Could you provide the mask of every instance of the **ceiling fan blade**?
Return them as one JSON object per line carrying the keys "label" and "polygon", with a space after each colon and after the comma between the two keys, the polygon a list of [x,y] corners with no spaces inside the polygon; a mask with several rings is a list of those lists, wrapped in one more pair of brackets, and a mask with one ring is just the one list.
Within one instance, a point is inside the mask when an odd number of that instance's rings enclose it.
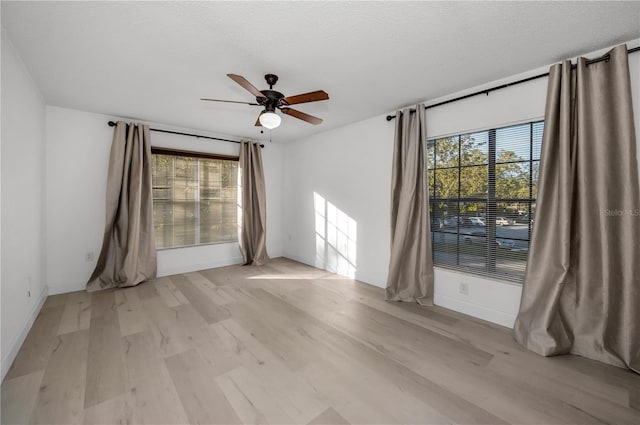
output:
{"label": "ceiling fan blade", "polygon": [[319,101],[328,100],[330,96],[326,92],[322,90],[306,93],[293,96],[285,97],[283,100],[285,104],[290,105]]}
{"label": "ceiling fan blade", "polygon": [[199,100],[206,101],[221,102],[230,103],[245,104],[255,106],[260,105],[257,103],[245,102],[241,101],[223,100],[217,99],[203,98],[202,98]]}
{"label": "ceiling fan blade", "polygon": [[238,84],[258,98],[264,98],[265,96],[254,86],[247,80],[243,77],[239,75],[233,74],[227,74],[227,76],[233,80]]}
{"label": "ceiling fan blade", "polygon": [[255,123],[255,126],[262,126],[262,124],[260,122],[260,117],[262,114],[262,112],[261,112],[258,117]]}
{"label": "ceiling fan blade", "polygon": [[322,124],[323,120],[314,116],[305,113],[288,107],[279,108],[283,113],[294,117],[312,124],[315,125]]}

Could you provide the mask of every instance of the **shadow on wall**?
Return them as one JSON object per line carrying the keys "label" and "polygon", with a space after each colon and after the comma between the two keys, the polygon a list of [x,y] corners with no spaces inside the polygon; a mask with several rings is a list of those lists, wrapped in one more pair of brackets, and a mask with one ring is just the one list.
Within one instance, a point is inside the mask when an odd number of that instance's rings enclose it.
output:
{"label": "shadow on wall", "polygon": [[318,193],[314,191],[315,231],[316,247],[315,266],[351,278],[355,278],[356,266],[357,224],[355,220],[350,217]]}

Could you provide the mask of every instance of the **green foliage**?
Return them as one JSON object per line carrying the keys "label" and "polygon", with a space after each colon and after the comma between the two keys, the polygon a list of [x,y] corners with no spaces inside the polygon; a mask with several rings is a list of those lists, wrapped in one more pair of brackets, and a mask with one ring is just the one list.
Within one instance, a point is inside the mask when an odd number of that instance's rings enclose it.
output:
{"label": "green foliage", "polygon": [[[429,196],[444,200],[433,207],[437,216],[444,216],[437,211],[447,211],[452,212],[457,210],[457,198],[469,198],[488,199],[488,144],[486,138],[466,134],[438,139],[428,143],[427,150]],[[537,198],[537,180],[539,165],[537,161],[530,163],[527,158],[523,158],[511,150],[501,150],[497,152],[496,163],[495,187],[497,199],[520,199]],[[484,203],[464,202],[460,206],[460,215],[484,212]],[[530,195],[530,168],[533,164],[533,185]],[[517,203],[514,203],[513,210],[517,210]],[[456,201],[450,200],[455,197]]]}

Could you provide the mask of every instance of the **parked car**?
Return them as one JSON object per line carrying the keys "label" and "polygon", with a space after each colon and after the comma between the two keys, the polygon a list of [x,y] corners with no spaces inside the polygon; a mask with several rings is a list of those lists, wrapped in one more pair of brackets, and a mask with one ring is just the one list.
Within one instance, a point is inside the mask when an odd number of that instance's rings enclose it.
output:
{"label": "parked car", "polygon": [[515,245],[515,241],[511,239],[496,238],[496,243],[499,248],[510,249],[512,249]]}
{"label": "parked car", "polygon": [[450,218],[445,218],[444,221],[444,226],[449,227],[454,227],[458,225],[458,218],[456,217],[452,217]]}
{"label": "parked car", "polygon": [[471,225],[478,226],[485,226],[485,223],[484,218],[480,217],[469,217],[466,219],[468,219],[471,224]]}
{"label": "parked car", "polygon": [[[483,230],[478,230],[465,233],[463,239],[465,243],[474,244],[486,244],[486,232]],[[515,241],[511,239],[499,238],[495,239],[496,244],[499,248],[508,249],[512,249],[515,245]]]}
{"label": "parked car", "polygon": [[515,221],[509,218],[503,217],[496,217],[496,225],[511,225],[515,224]]}
{"label": "parked car", "polygon": [[[527,214],[520,216],[517,219],[518,222],[524,223],[528,223],[529,221],[529,215]],[[534,220],[534,216],[532,213],[531,218],[531,219],[532,224]]]}

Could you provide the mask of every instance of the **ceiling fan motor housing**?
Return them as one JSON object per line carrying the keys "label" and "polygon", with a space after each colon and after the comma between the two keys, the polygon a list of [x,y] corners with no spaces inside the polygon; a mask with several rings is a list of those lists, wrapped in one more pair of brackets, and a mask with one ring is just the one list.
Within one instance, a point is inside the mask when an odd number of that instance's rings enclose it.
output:
{"label": "ceiling fan motor housing", "polygon": [[256,98],[256,100],[260,105],[264,105],[267,110],[273,111],[277,107],[287,103],[283,102],[284,96],[283,94],[277,91],[271,90],[262,90],[261,93],[264,94],[265,98]]}

